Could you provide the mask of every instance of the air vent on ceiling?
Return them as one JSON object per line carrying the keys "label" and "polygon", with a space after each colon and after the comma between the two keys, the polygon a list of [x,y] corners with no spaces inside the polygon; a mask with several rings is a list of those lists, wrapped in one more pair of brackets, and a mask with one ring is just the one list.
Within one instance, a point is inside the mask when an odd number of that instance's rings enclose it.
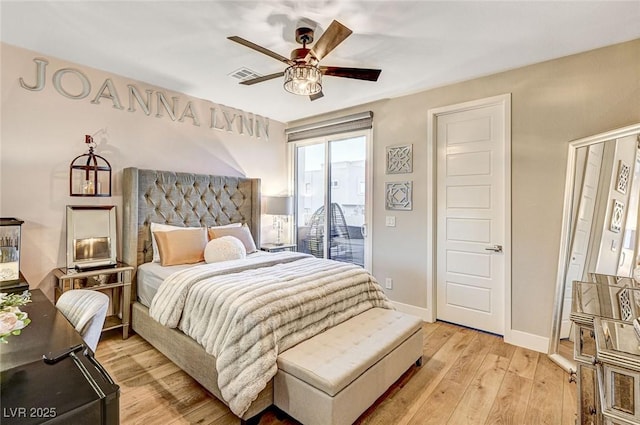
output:
{"label": "air vent on ceiling", "polygon": [[260,77],[263,75],[257,73],[249,68],[243,67],[236,70],[229,74],[232,77],[238,79],[242,81]]}

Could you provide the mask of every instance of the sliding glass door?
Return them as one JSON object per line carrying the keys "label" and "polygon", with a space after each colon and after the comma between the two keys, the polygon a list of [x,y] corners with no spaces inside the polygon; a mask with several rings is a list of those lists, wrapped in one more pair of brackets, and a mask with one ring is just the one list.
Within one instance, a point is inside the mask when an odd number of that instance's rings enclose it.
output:
{"label": "sliding glass door", "polygon": [[353,263],[368,268],[367,217],[369,213],[367,199],[367,180],[368,132],[320,138],[296,143],[295,150],[296,226],[298,251],[305,252],[318,257]]}

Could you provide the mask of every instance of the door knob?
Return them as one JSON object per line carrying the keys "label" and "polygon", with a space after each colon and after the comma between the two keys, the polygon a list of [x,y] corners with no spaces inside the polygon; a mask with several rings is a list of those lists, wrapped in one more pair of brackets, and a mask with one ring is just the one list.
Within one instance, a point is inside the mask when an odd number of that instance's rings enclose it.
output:
{"label": "door knob", "polygon": [[490,251],[496,252],[499,253],[503,252],[503,248],[502,245],[492,245],[494,246],[485,248],[485,250]]}

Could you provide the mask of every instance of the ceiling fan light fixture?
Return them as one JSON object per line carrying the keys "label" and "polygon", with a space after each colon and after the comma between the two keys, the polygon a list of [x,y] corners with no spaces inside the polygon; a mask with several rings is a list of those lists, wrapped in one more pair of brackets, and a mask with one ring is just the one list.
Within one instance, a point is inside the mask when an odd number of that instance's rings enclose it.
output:
{"label": "ceiling fan light fixture", "polygon": [[287,68],[284,73],[284,88],[289,92],[294,94],[307,96],[319,93],[322,89],[322,73],[316,66],[304,64],[296,64]]}
{"label": "ceiling fan light fixture", "polygon": [[296,41],[303,46],[293,50],[288,58],[252,42],[237,36],[231,36],[226,38],[284,63],[289,67],[283,71],[247,79],[239,83],[245,85],[252,85],[284,76],[284,89],[290,93],[309,97],[309,100],[313,101],[323,97],[322,86],[322,76],[328,76],[371,81],[377,81],[381,70],[360,68],[324,66],[319,65],[320,61],[348,37],[352,34],[352,30],[334,20],[315,43],[312,48],[307,48],[308,44],[314,41],[314,32],[312,28],[307,26],[296,28]]}

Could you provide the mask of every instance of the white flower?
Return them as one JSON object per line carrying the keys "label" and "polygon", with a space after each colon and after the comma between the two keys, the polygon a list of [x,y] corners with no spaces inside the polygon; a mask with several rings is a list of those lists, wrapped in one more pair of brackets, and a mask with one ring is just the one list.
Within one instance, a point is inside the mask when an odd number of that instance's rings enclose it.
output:
{"label": "white flower", "polygon": [[[14,330],[19,321],[16,312],[1,311],[0,314],[0,335],[8,334]],[[23,326],[18,329],[20,329],[25,326]]]}
{"label": "white flower", "polygon": [[16,314],[21,312],[21,311],[18,307],[12,306],[8,306],[10,307],[6,307],[1,310],[3,312],[15,313]]}
{"label": "white flower", "polygon": [[0,343],[6,343],[8,342],[7,338],[12,335],[19,335],[22,329],[31,322],[26,312],[22,312],[19,307],[28,303],[31,302],[29,292],[26,291],[22,294],[14,294],[0,293]]}
{"label": "white flower", "polygon": [[18,321],[15,326],[13,330],[14,331],[22,329],[30,323],[30,319],[28,319],[28,314],[25,312],[19,312],[18,314],[17,312]]}

